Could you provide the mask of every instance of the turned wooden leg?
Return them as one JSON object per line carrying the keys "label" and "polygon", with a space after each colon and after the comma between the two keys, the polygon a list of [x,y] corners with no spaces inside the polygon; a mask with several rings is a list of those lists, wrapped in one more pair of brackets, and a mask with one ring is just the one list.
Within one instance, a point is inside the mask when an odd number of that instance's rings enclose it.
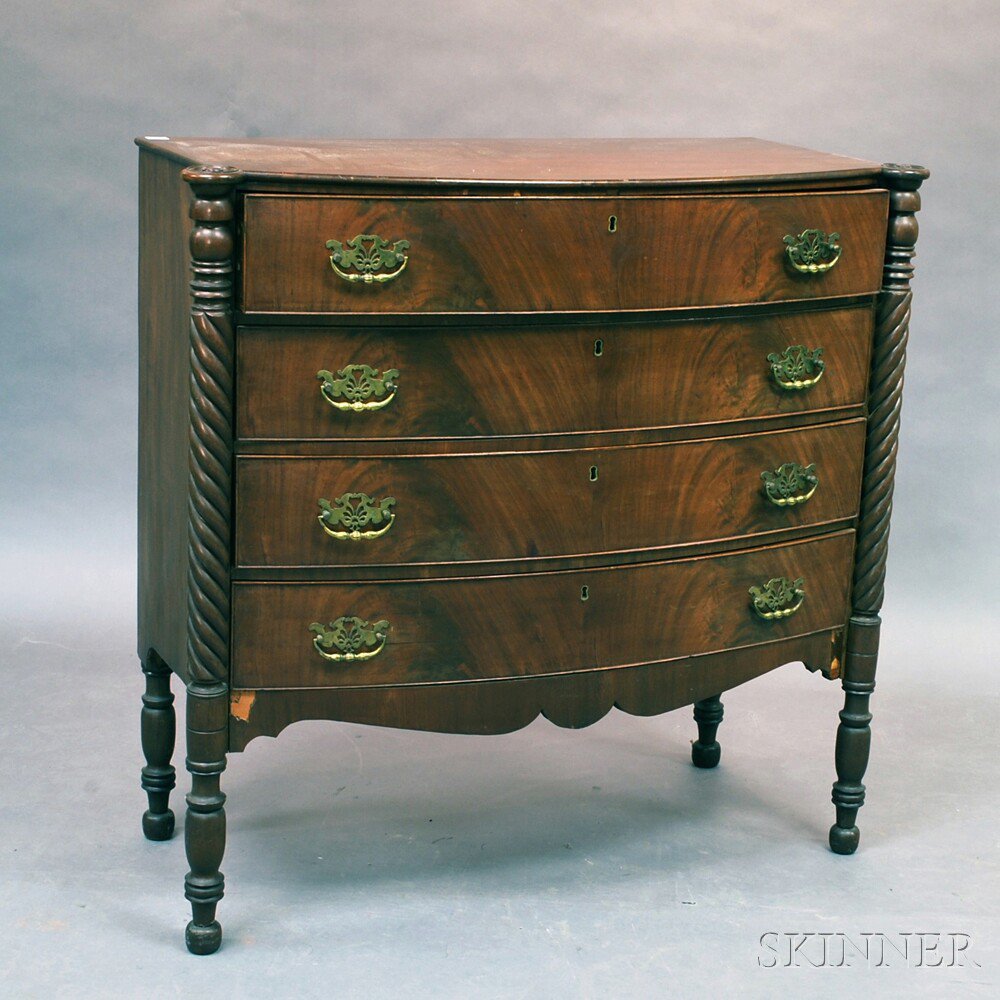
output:
{"label": "turned wooden leg", "polygon": [[915,213],[920,209],[919,187],[929,172],[920,166],[888,164],[883,167],[882,182],[889,190],[889,214],[882,287],[877,298],[867,408],[866,450],[856,537],[855,564],[842,684],[846,696],[836,740],[836,773],[832,796],[837,819],[829,834],[830,849],[839,854],[853,854],[860,840],[855,818],[865,799],[864,778],[870,751],[869,699],[874,689],[880,624],[879,612],[882,607],[899,429],[901,398],[910,317],[912,262],[919,229]]}
{"label": "turned wooden leg", "polygon": [[155,841],[169,840],[174,832],[175,817],[169,806],[169,795],[175,784],[175,769],[171,763],[174,749],[176,727],[173,695],[170,689],[170,669],[152,650],[141,666],[145,677],[145,692],[142,698],[141,723],[141,744],[146,763],[141,772],[141,785],[147,794],[148,808],[141,819],[145,838]]}
{"label": "turned wooden leg", "polygon": [[217,905],[224,895],[224,877],[219,869],[225,849],[226,822],[224,809],[225,797],[220,788],[220,777],[226,765],[228,690],[225,684],[193,682],[187,688],[187,735],[188,747],[187,768],[192,776],[191,793],[186,797],[185,846],[190,870],[185,879],[185,896],[191,903],[192,919],[187,926],[185,937],[188,949],[195,954],[212,954],[221,945],[221,927],[215,918]]}
{"label": "turned wooden leg", "polygon": [[717,729],[723,718],[724,709],[719,694],[696,702],[694,706],[694,718],[698,726],[698,738],[692,745],[692,761],[695,766],[701,768],[713,768],[718,765],[721,755],[721,746],[716,740]]}
{"label": "turned wooden leg", "polygon": [[854,615],[850,620],[842,683],[845,694],[845,705],[839,715],[840,723],[837,731],[835,756],[837,779],[833,786],[832,800],[836,808],[836,821],[829,832],[829,845],[835,853],[846,855],[854,853],[858,847],[860,835],[856,822],[857,813],[865,801],[865,787],[862,781],[869,759],[871,731],[870,726],[869,698],[874,689],[880,624],[880,617]]}

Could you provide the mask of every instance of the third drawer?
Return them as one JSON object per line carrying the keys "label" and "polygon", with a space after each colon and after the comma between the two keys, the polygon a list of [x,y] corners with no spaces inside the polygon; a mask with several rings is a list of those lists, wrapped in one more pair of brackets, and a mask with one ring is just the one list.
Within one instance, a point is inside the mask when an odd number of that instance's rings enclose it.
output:
{"label": "third drawer", "polygon": [[482,454],[406,455],[351,457],[240,457],[236,465],[236,562],[241,567],[324,567],[504,561],[669,548],[845,522],[856,515],[866,430],[863,418],[804,428],[682,442],[584,449]]}

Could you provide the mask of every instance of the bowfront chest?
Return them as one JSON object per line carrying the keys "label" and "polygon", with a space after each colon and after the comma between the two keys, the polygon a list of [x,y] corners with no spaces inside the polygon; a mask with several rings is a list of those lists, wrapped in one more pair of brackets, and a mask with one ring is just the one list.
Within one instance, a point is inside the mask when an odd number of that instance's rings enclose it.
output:
{"label": "bowfront chest", "polygon": [[218,949],[225,821],[220,781],[227,755],[300,719],[326,719],[446,732],[499,734],[543,715],[560,726],[585,727],[615,707],[641,716],[694,705],[694,765],[716,766],[722,692],[791,661],[842,682],[846,700],[836,737],[832,850],[847,855],[857,849],[884,578],[920,184],[928,172],[747,140],[302,142],[140,139],[140,345],[139,652],[147,682],[141,721],[147,838],[172,836],[173,672],[187,687],[187,895],[193,910],[186,943],[197,954]]}

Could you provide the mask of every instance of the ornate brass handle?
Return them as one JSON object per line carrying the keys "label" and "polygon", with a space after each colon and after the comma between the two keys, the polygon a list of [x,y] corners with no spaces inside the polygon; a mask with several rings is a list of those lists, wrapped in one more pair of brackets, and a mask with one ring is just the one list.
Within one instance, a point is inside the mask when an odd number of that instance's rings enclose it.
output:
{"label": "ornate brass handle", "polygon": [[800,577],[793,581],[783,577],[770,579],[763,587],[750,587],[749,591],[755,612],[764,620],[773,620],[787,618],[799,610],[805,598],[804,579]]}
{"label": "ornate brass handle", "polygon": [[398,387],[393,380],[399,377],[400,371],[388,368],[381,374],[375,369],[367,365],[349,365],[334,374],[326,370],[320,370],[315,377],[321,381],[320,392],[330,405],[339,410],[357,412],[377,410],[386,406],[393,400]]}
{"label": "ornate brass handle", "polygon": [[793,268],[800,273],[814,274],[828,271],[834,267],[840,258],[842,251],[839,234],[834,232],[828,235],[823,231],[815,229],[807,229],[798,235],[786,235],[783,241],[786,246],[786,254]]}
{"label": "ornate brass handle", "polygon": [[814,463],[804,467],[795,461],[780,465],[775,471],[765,471],[761,473],[767,498],[778,507],[794,506],[808,501],[816,491],[819,482]]}
{"label": "ornate brass handle", "polygon": [[389,242],[374,234],[361,234],[343,244],[336,240],[326,241],[326,248],[331,251],[330,261],[333,271],[344,280],[351,283],[384,283],[395,279],[405,270],[409,257],[403,252],[411,246],[407,240],[398,240],[390,246]]}
{"label": "ornate brass handle", "polygon": [[367,660],[377,656],[384,648],[390,626],[388,621],[381,620],[370,623],[358,617],[347,616],[339,618],[325,626],[317,622],[310,624],[309,631],[316,633],[313,642],[314,647],[324,659],[339,662],[344,661]]}
{"label": "ornate brass handle", "polygon": [[321,510],[318,520],[325,533],[331,538],[352,541],[375,539],[385,534],[392,527],[396,515],[391,509],[397,502],[392,496],[377,500],[364,493],[347,493],[334,500],[332,504],[326,499],[319,499],[318,504]]}
{"label": "ornate brass handle", "polygon": [[767,354],[767,360],[770,364],[772,376],[777,384],[784,390],[795,391],[811,388],[819,382],[825,370],[825,362],[822,357],[823,348],[809,349],[802,345],[787,347],[781,354],[775,353]]}

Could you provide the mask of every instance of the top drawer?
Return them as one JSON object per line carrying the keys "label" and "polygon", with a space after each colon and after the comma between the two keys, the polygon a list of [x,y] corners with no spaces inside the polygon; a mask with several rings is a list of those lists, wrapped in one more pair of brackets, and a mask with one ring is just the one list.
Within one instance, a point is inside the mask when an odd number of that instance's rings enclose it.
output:
{"label": "top drawer", "polygon": [[[880,287],[887,216],[887,191],[870,190],[829,194],[673,197],[401,197],[362,199],[358,197],[250,194],[245,197],[242,306],[245,314],[570,312],[677,308],[816,298],[871,293]],[[808,230],[838,236],[837,249],[821,255],[810,269],[797,270],[784,237],[798,238]],[[796,256],[800,267],[809,267],[809,252]]]}

